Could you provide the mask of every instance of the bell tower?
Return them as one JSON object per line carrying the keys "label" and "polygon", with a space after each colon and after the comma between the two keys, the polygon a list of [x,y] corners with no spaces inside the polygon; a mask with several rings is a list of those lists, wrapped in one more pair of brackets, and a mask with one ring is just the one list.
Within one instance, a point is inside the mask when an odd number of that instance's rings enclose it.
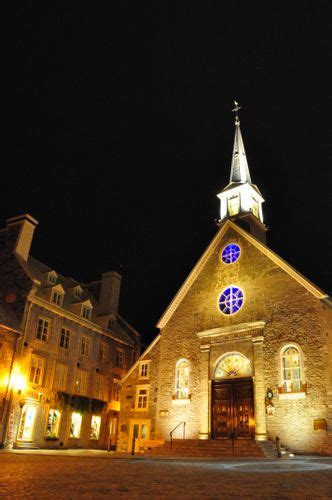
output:
{"label": "bell tower", "polygon": [[233,110],[235,114],[235,133],[229,184],[217,195],[220,200],[220,224],[224,223],[228,218],[245,229],[255,237],[266,244],[266,234],[267,228],[263,221],[263,217],[262,204],[264,200],[257,186],[251,182],[250,174],[246,155],[241,132],[238,113],[241,108],[235,100],[234,102],[235,106]]}

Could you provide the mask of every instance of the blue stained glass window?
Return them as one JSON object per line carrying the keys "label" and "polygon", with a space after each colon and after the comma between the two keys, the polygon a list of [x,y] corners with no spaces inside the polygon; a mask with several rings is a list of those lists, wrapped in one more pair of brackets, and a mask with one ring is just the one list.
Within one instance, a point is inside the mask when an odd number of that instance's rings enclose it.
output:
{"label": "blue stained glass window", "polygon": [[244,299],[243,296],[243,292],[239,288],[231,286],[225,289],[220,296],[219,301],[219,307],[220,311],[224,314],[233,314],[239,311],[243,304]]}
{"label": "blue stained glass window", "polygon": [[237,244],[233,243],[230,243],[223,249],[222,254],[222,261],[226,264],[230,264],[236,262],[240,255],[240,248]]}

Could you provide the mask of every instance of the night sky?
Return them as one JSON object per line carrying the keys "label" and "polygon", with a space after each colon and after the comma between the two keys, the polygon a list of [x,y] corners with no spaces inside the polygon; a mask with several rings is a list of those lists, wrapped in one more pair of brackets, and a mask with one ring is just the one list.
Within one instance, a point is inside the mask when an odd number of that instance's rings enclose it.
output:
{"label": "night sky", "polygon": [[120,270],[123,280],[120,313],[149,340],[156,334],[155,324],[217,230],[214,220],[219,216],[218,192],[228,183],[234,134],[233,98],[241,103],[241,127],[253,182],[258,185],[265,199],[264,212],[269,231],[269,246],[306,276],[327,291],[332,292],[331,184],[332,180],[331,115],[331,2],[260,3],[233,1],[223,6],[224,2],[115,2],[56,2],[57,8],[48,3],[22,2],[17,12],[17,119],[15,167],[2,169],[1,220],[27,211],[39,221],[31,253],[58,271],[84,281],[98,279],[103,271]]}

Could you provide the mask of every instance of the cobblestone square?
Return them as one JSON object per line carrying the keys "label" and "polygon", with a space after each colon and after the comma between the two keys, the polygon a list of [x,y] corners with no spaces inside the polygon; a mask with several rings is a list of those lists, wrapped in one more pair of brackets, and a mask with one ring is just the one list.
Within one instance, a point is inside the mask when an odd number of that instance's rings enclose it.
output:
{"label": "cobblestone square", "polygon": [[332,498],[332,458],[297,458],[293,460],[196,460],[178,460],[134,458],[100,452],[69,452],[40,453],[36,452],[22,453],[0,453],[0,498],[97,498],[108,497],[113,499],[154,498],[200,498],[204,499],[251,498],[305,499]]}

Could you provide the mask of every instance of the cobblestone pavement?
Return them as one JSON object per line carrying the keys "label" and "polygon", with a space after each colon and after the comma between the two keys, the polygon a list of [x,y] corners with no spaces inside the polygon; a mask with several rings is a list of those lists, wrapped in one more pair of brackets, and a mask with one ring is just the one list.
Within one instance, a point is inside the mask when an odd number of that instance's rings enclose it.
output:
{"label": "cobblestone pavement", "polygon": [[112,499],[165,498],[172,496],[172,500],[185,498],[204,499],[250,498],[305,499],[332,498],[332,458],[317,458],[309,457],[292,460],[212,460],[176,460],[121,457],[117,454],[74,452],[43,453],[41,452],[17,453],[0,452],[0,498],[93,498],[108,497]]}

